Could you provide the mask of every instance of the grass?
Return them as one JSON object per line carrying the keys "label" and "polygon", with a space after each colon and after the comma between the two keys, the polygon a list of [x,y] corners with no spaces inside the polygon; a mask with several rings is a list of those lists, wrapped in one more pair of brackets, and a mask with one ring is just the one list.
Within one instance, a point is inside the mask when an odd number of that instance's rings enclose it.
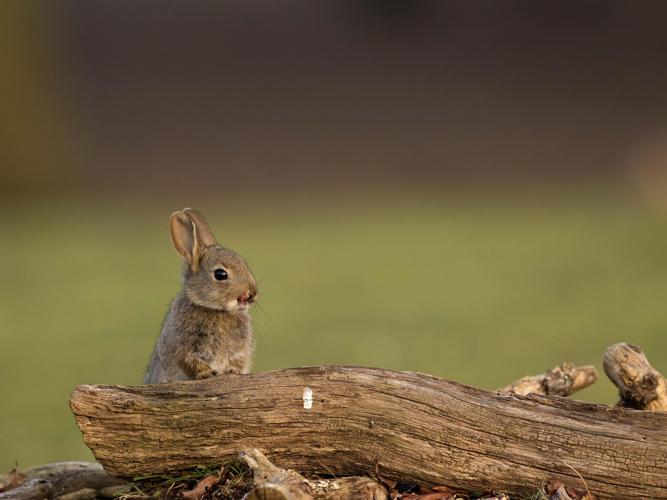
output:
{"label": "grass", "polygon": [[182,493],[195,487],[203,479],[212,476],[217,481],[205,490],[202,500],[242,498],[252,487],[253,483],[252,474],[246,464],[238,460],[226,463],[222,466],[210,467],[199,466],[176,475],[165,474],[135,477],[128,486],[122,486],[119,490],[118,500],[133,500],[151,498],[156,498],[168,500],[182,498]]}
{"label": "grass", "polygon": [[[600,366],[603,348],[617,341],[629,341],[642,345],[657,368],[667,371],[667,318],[664,303],[667,292],[667,216],[637,203],[603,197],[543,198],[539,203],[496,201],[440,196],[389,196],[349,200],[250,203],[231,200],[200,203],[222,243],[246,255],[261,283],[261,308],[256,311],[257,348],[255,370],[322,364],[356,364],[425,372],[480,387],[495,388],[526,374],[537,373],[563,361]],[[3,210],[0,216],[2,277],[0,301],[0,470],[10,470],[16,459],[22,467],[49,461],[92,458],[81,439],[66,402],[70,392],[78,383],[139,383],[169,301],[178,289],[180,263],[169,242],[165,219],[170,211],[188,202],[170,200],[144,205],[101,201],[96,203],[42,204],[23,210]],[[579,396],[584,399],[610,403],[616,398],[612,385],[603,379]]]}

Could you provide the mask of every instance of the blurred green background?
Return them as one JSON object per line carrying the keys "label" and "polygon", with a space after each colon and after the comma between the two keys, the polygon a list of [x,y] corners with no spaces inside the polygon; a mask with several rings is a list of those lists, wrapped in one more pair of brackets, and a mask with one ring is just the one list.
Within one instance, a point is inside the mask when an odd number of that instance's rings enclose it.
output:
{"label": "blurred green background", "polygon": [[[179,289],[180,261],[169,240],[167,222],[170,212],[191,205],[204,212],[220,241],[245,256],[260,282],[260,302],[254,313],[257,342],[255,371],[314,364],[355,364],[424,372],[490,389],[566,361],[599,366],[604,348],[620,340],[641,344],[656,367],[667,372],[667,174],[667,125],[665,8],[662,3],[564,2],[557,7],[520,2],[472,7],[466,2],[396,2],[249,4],[242,2],[176,4],[68,1],[57,4],[2,2],[0,54],[8,70],[0,78],[0,196],[0,471],[50,461],[93,458],[82,442],[66,400],[78,383],[138,384],[170,300]],[[616,393],[605,377],[577,397],[612,404]]]}

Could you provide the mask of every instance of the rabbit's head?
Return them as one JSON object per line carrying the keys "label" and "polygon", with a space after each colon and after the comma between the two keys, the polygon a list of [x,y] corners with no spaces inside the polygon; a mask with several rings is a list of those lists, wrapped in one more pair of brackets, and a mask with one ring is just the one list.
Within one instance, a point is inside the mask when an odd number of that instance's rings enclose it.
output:
{"label": "rabbit's head", "polygon": [[258,292],[255,279],[243,258],[234,252],[219,245],[203,216],[195,209],[187,208],[173,213],[170,218],[170,232],[174,246],[185,262],[183,283],[185,295],[194,304],[208,308],[233,312],[247,310],[255,300]]}

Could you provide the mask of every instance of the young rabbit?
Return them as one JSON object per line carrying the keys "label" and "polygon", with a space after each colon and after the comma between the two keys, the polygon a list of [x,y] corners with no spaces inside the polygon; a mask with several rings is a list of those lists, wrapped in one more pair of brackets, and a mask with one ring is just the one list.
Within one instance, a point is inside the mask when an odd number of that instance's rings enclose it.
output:
{"label": "young rabbit", "polygon": [[258,294],[255,280],[244,259],[234,252],[220,246],[217,242],[203,216],[196,210],[187,208],[173,213],[170,218],[170,229],[173,245],[184,260],[183,289],[171,304],[145,374],[144,383],[148,384],[207,378],[226,373],[248,373],[254,344],[249,309]]}

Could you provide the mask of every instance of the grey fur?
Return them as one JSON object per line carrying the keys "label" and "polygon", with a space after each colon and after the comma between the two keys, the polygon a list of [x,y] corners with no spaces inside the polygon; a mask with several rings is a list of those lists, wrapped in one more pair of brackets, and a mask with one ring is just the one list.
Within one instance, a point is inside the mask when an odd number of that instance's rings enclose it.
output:
{"label": "grey fur", "polygon": [[[213,236],[203,216],[195,210],[187,208],[173,214],[170,219],[172,242],[185,261],[182,291],[172,302],[146,371],[144,382],[148,384],[207,378],[225,373],[248,373],[254,344],[249,309],[257,294],[256,282],[244,259],[234,252],[219,245]],[[214,277],[214,269],[222,268],[228,272],[228,279],[218,282]]]}

